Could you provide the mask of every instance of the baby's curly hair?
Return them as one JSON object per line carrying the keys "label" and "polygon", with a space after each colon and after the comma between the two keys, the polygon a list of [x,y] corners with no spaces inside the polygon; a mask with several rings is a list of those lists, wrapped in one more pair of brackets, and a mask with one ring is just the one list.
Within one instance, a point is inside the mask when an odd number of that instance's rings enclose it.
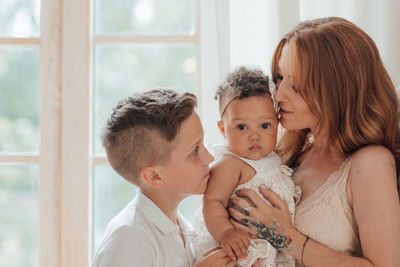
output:
{"label": "baby's curly hair", "polygon": [[219,101],[220,111],[222,117],[226,107],[233,99],[241,99],[246,98],[252,96],[262,96],[268,94],[272,94],[269,87],[269,77],[260,70],[253,68],[247,68],[242,66],[238,68],[228,75],[226,79],[218,88],[215,95],[215,99]]}
{"label": "baby's curly hair", "polygon": [[238,99],[245,98],[251,96],[256,96],[268,94],[272,94],[269,90],[269,77],[260,70],[256,69],[252,69],[244,67],[240,67],[228,75],[226,79],[218,88],[215,95],[215,99],[219,100],[223,98],[227,95],[236,94]]}

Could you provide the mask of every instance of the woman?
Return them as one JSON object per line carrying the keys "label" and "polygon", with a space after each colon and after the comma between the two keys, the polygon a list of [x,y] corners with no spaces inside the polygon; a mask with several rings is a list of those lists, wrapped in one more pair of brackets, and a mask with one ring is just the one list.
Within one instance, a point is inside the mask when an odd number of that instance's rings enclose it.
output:
{"label": "woman", "polygon": [[399,171],[400,141],[398,96],[381,60],[376,46],[370,37],[355,25],[345,19],[332,17],[301,23],[281,40],[275,52],[272,65],[273,76],[279,87],[274,97],[280,106],[280,121],[285,130],[278,146],[278,152],[286,164],[294,168],[293,181],[303,189],[302,199],[296,208],[295,222],[293,226],[286,204],[270,190],[260,189],[273,205],[269,206],[252,190],[242,190],[233,201],[237,205],[250,212],[245,215],[231,208],[230,212],[235,221],[235,226],[269,241],[286,253],[294,257],[299,265],[318,266],[400,266],[400,208],[396,176],[396,165]]}

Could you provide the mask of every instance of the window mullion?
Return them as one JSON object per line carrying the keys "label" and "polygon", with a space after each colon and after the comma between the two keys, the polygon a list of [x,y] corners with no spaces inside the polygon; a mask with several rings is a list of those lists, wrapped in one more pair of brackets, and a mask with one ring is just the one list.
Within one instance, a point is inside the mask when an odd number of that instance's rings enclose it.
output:
{"label": "window mullion", "polygon": [[91,187],[91,167],[92,103],[91,65],[92,35],[92,16],[90,0],[70,0],[63,1],[62,62],[62,181],[62,189],[61,216],[62,220],[61,233],[61,267],[75,266],[80,267],[89,266],[90,256],[90,217],[91,212],[89,208]]}
{"label": "window mullion", "polygon": [[40,112],[39,116],[40,138],[40,145],[39,162],[40,172],[39,195],[40,210],[39,223],[39,267],[50,267],[59,266],[61,257],[60,252],[60,246],[61,214],[60,206],[61,200],[61,181],[62,176],[61,151],[61,49],[61,34],[62,0],[42,0],[41,7],[41,19],[40,56]]}
{"label": "window mullion", "polygon": [[6,45],[25,46],[36,46],[40,45],[40,38],[10,38],[0,37],[0,45]]}

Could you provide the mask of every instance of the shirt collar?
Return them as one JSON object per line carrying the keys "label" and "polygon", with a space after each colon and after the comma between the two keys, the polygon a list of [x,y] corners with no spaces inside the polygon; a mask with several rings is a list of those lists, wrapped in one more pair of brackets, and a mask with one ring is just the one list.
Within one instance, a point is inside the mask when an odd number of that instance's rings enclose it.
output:
{"label": "shirt collar", "polygon": [[[138,190],[136,194],[135,201],[137,205],[145,215],[159,230],[162,234],[166,235],[171,233],[175,233],[179,234],[179,226],[175,225],[164,213],[155,203],[139,190]],[[191,226],[186,221],[180,213],[178,212],[177,216],[179,225],[181,226],[184,236],[189,233],[193,232]]]}
{"label": "shirt collar", "polygon": [[196,235],[195,230],[194,232],[193,228],[190,223],[188,223],[186,219],[178,212],[177,216],[178,222],[182,230],[183,235],[186,243],[190,243],[191,241]]}

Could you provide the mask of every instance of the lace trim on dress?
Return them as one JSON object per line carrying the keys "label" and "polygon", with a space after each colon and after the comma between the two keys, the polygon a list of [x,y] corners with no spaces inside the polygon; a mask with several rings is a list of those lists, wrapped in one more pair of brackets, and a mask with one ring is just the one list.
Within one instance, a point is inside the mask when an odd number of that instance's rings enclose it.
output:
{"label": "lace trim on dress", "polygon": [[[343,171],[346,167],[349,168],[348,164],[351,163],[351,159],[347,158],[342,164],[339,169],[330,174],[324,184],[323,184],[311,195],[301,201],[298,205],[298,206],[302,206],[302,208],[307,210],[309,206],[313,204],[315,199],[319,198],[322,192],[325,191],[331,187],[331,185],[335,183],[338,179],[337,177],[345,174],[346,178],[348,175],[348,171],[347,169],[344,173]],[[348,202],[347,205],[348,207]]]}

